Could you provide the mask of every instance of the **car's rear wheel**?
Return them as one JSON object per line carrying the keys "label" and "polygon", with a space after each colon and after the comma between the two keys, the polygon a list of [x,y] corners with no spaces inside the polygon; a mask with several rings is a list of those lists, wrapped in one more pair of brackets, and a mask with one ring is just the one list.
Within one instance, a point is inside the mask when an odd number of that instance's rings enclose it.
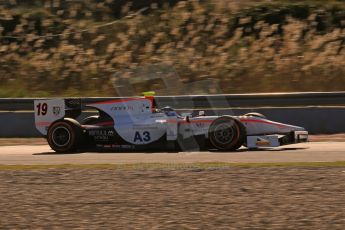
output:
{"label": "car's rear wheel", "polygon": [[78,122],[72,119],[66,118],[64,120],[58,121],[52,124],[49,128],[47,138],[49,146],[55,151],[59,153],[66,153],[75,152],[80,146],[82,142],[83,138],[83,132],[82,128]]}
{"label": "car's rear wheel", "polygon": [[232,117],[228,116],[224,116],[214,120],[210,126],[208,134],[211,145],[215,148],[219,150],[228,151],[233,151],[237,149],[242,146],[245,141],[246,135],[246,131],[244,125],[238,120]]}

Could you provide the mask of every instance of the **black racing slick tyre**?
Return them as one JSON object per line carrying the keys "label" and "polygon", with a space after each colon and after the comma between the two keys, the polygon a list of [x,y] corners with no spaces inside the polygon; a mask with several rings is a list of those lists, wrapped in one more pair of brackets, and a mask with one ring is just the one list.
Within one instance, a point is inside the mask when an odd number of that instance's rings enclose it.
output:
{"label": "black racing slick tyre", "polygon": [[50,126],[48,130],[47,140],[50,147],[55,151],[59,153],[71,153],[76,151],[81,145],[83,141],[83,130],[79,123],[75,119],[66,118],[63,120],[57,121]]}
{"label": "black racing slick tyre", "polygon": [[222,151],[234,151],[242,146],[246,139],[246,130],[244,126],[240,121],[235,118],[228,116],[223,116],[218,118],[212,122],[209,128],[208,137],[209,135],[209,141],[212,147]]}

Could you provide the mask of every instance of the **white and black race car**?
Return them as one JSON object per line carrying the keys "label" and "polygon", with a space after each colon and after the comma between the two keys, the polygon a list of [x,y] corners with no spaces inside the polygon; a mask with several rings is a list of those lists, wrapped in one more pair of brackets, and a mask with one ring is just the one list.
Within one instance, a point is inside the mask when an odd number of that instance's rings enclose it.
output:
{"label": "white and black race car", "polygon": [[[63,153],[67,152],[99,150],[145,150],[149,151],[154,149],[180,151],[199,150],[210,150],[233,151],[245,145],[248,149],[264,147],[276,147],[284,145],[308,141],[308,133],[304,128],[267,120],[262,114],[251,113],[240,116],[205,116],[202,110],[197,116],[183,116],[171,108],[167,107],[159,109],[155,108],[154,97],[134,97],[124,99],[103,101],[82,106],[80,99],[61,99],[35,100],[34,104],[35,110],[35,125],[38,130],[47,140],[51,148],[57,152]],[[89,116],[78,123],[77,119],[85,109],[92,109],[97,111],[99,115]]]}

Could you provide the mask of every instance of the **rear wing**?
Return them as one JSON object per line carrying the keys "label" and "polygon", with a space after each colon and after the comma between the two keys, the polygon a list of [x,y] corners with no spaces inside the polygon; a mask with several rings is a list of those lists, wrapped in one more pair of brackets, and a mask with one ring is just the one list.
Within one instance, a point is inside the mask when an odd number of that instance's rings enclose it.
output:
{"label": "rear wing", "polygon": [[66,117],[73,118],[77,118],[81,113],[82,107],[81,103],[81,99],[43,99],[41,100],[35,100],[34,102],[35,124],[36,128],[42,135],[46,136],[49,126],[54,122],[62,119]]}

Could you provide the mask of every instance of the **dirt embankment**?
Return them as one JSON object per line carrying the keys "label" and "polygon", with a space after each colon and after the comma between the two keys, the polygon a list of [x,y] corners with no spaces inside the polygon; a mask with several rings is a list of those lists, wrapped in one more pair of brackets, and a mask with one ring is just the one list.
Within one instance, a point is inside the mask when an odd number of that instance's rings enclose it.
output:
{"label": "dirt embankment", "polygon": [[163,169],[129,170],[94,169],[59,169],[15,171],[16,170],[0,171],[0,228],[5,229],[19,228],[24,229],[51,228],[126,229],[266,229],[342,229],[345,224],[344,200],[345,190],[345,168],[341,167],[225,167],[226,168],[192,169]]}

